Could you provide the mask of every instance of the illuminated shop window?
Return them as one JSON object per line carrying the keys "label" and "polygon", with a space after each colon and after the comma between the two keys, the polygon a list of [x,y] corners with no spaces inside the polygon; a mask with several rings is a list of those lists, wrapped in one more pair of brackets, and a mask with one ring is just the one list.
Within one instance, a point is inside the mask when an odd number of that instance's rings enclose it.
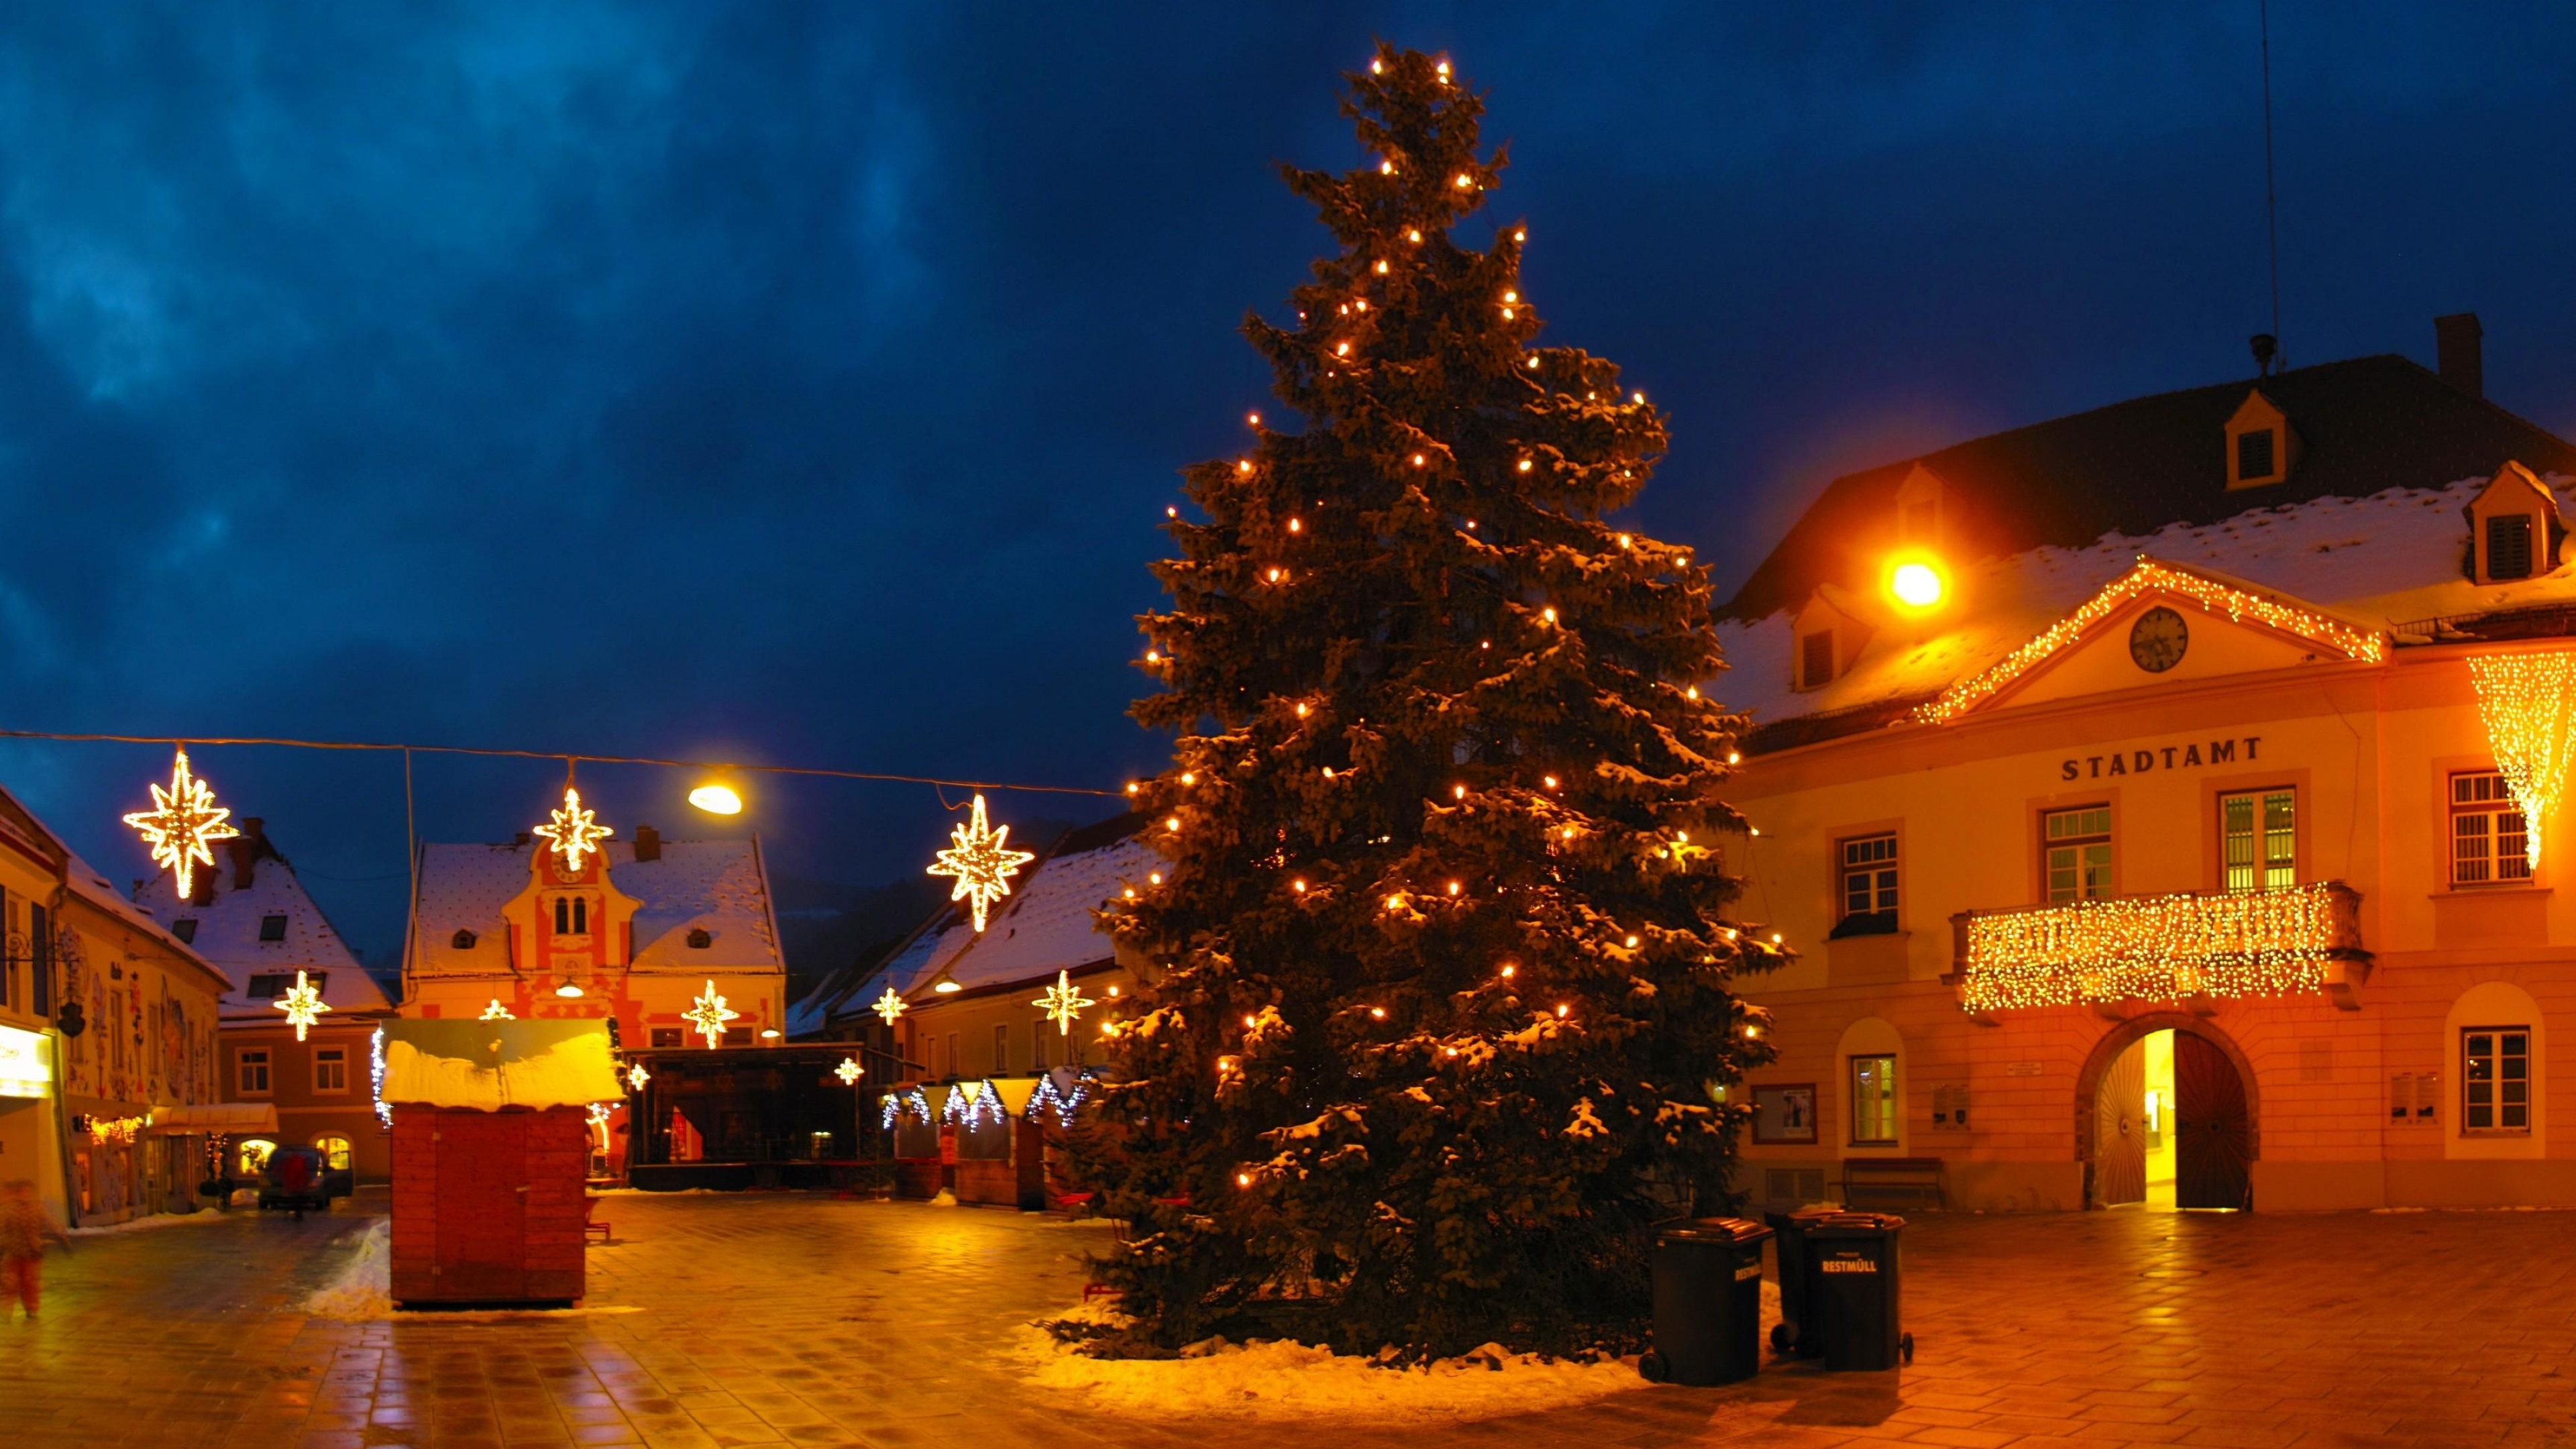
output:
{"label": "illuminated shop window", "polygon": [[352,1144],[347,1137],[336,1134],[325,1134],[315,1139],[314,1146],[324,1155],[326,1170],[343,1171],[350,1169]]}
{"label": "illuminated shop window", "polygon": [[2047,882],[2047,900],[2052,903],[2108,897],[2112,892],[2111,812],[2107,805],[2046,812],[2042,818]]}
{"label": "illuminated shop window", "polygon": [[1840,897],[1838,923],[1831,935],[1836,938],[1868,934],[1892,934],[1897,928],[1897,900],[1899,868],[1897,837],[1890,832],[1838,841]]}
{"label": "illuminated shop window", "polygon": [[2220,801],[2224,885],[2228,891],[2272,890],[2295,886],[2295,792],[2288,789],[2222,795]]}
{"label": "illuminated shop window", "polygon": [[2532,875],[2526,849],[2528,838],[2526,819],[2501,775],[2494,771],[2454,772],[2451,781],[2452,864],[2451,881],[2456,886],[2527,882]]}
{"label": "illuminated shop window", "polygon": [[1853,1145],[1895,1145],[1898,1140],[1898,1099],[1896,1079],[1896,1059],[1892,1054],[1850,1057]]}
{"label": "illuminated shop window", "polygon": [[264,1139],[249,1139],[240,1143],[237,1148],[237,1176],[255,1177],[263,1173],[269,1158],[275,1150],[277,1144]]}
{"label": "illuminated shop window", "polygon": [[2530,1032],[2524,1026],[2466,1027],[2462,1034],[2463,1133],[2467,1135],[2528,1135],[2530,1131]]}

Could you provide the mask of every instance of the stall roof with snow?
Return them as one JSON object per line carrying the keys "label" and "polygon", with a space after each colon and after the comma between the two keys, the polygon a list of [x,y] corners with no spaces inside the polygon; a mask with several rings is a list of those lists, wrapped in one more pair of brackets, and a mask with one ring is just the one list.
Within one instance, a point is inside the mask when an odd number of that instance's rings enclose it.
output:
{"label": "stall roof with snow", "polygon": [[398,1020],[384,1024],[384,1074],[379,1096],[387,1105],[490,1111],[511,1107],[538,1109],[620,1101],[624,1096],[606,1023],[595,1021],[440,1021]]}

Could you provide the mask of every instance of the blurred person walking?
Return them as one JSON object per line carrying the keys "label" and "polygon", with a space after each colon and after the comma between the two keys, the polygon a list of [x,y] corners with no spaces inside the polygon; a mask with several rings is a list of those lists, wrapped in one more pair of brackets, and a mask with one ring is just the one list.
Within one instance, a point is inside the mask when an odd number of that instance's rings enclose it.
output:
{"label": "blurred person walking", "polygon": [[67,1255],[72,1252],[72,1241],[38,1200],[33,1182],[20,1178],[5,1184],[5,1200],[0,1200],[0,1294],[14,1295],[23,1307],[26,1319],[33,1320],[38,1316],[40,1297],[40,1261],[46,1237],[61,1242]]}

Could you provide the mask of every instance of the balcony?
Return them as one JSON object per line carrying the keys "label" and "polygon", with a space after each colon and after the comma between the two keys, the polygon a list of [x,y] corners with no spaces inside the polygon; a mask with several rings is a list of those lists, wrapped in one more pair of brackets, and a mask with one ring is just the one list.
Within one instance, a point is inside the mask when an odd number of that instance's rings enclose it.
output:
{"label": "balcony", "polygon": [[2000,1011],[2125,1001],[2202,1001],[2227,998],[2325,995],[2342,1009],[2358,1009],[2356,990],[2371,961],[2360,945],[2357,892],[2341,882],[2331,881],[2262,892],[2195,892],[2082,901],[2047,906],[1965,912],[1953,917],[1955,966],[1948,977],[1964,1010],[1981,1017]]}

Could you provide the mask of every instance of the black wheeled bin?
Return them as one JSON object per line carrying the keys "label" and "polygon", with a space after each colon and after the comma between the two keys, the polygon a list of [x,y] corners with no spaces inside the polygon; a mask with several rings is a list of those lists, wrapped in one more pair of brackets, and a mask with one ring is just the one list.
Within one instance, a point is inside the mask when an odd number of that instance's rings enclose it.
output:
{"label": "black wheeled bin", "polygon": [[1737,1218],[1708,1218],[1672,1225],[1659,1233],[1652,1263],[1654,1346],[1640,1361],[1640,1373],[1652,1380],[1699,1386],[1729,1384],[1753,1377],[1759,1369],[1763,1243],[1774,1235],[1763,1225]]}
{"label": "black wheeled bin", "polygon": [[1809,1227],[1836,1215],[1839,1210],[1831,1207],[1812,1207],[1794,1211],[1767,1213],[1763,1221],[1776,1232],[1774,1247],[1780,1296],[1780,1322],[1773,1327],[1771,1342],[1775,1350],[1784,1353],[1797,1352],[1811,1356],[1821,1351],[1820,1342],[1810,1330],[1811,1317],[1808,1306],[1814,1285],[1806,1236]]}
{"label": "black wheeled bin", "polygon": [[1804,1234],[1809,1261],[1808,1310],[1816,1321],[1808,1330],[1820,1339],[1826,1369],[1870,1371],[1898,1368],[1904,1352],[1901,1316],[1900,1216],[1865,1212],[1838,1212],[1808,1226]]}

